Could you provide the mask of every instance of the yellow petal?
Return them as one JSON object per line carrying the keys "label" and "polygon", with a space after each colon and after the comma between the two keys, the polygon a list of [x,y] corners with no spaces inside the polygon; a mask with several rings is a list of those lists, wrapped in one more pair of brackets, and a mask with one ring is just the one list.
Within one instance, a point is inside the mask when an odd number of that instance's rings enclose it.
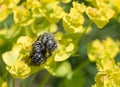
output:
{"label": "yellow petal", "polygon": [[70,54],[66,53],[65,53],[62,55],[56,54],[54,58],[54,61],[63,61],[67,59],[68,57],[69,59]]}
{"label": "yellow petal", "polygon": [[7,51],[9,52],[5,52],[2,56],[3,60],[8,66],[12,66],[18,57],[18,54],[13,51]]}
{"label": "yellow petal", "polygon": [[73,43],[70,43],[66,48],[66,52],[70,52],[74,50],[74,48],[75,48]]}

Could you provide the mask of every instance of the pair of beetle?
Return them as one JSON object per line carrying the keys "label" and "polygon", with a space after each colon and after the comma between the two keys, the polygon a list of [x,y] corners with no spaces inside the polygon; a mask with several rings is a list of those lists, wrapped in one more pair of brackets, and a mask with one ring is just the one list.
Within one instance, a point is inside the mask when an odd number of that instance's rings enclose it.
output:
{"label": "pair of beetle", "polygon": [[41,35],[40,35],[37,40],[33,43],[33,48],[31,52],[30,59],[31,57],[31,63],[34,65],[39,65],[45,62],[48,57],[52,55],[52,53],[57,47],[56,41],[55,40],[51,35],[50,33],[45,33]]}

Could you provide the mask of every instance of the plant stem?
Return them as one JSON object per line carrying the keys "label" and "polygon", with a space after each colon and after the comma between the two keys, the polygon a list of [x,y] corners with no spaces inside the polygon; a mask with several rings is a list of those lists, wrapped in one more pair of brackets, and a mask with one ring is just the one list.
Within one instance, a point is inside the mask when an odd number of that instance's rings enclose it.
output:
{"label": "plant stem", "polygon": [[14,87],[14,78],[12,76],[10,79],[9,87]]}
{"label": "plant stem", "polygon": [[50,75],[51,74],[47,73],[43,80],[42,80],[38,86],[39,87],[44,87],[46,82],[47,82],[50,77]]}
{"label": "plant stem", "polygon": [[34,74],[36,75],[33,75],[29,82],[29,83],[28,87],[31,87],[33,82],[35,79],[38,73]]}
{"label": "plant stem", "polygon": [[88,21],[88,23],[85,28],[84,32],[82,33],[81,37],[84,36],[89,26],[93,24],[92,23],[91,21]]}
{"label": "plant stem", "polygon": [[26,87],[26,79],[21,79],[20,82],[20,87]]}
{"label": "plant stem", "polygon": [[8,76],[7,79],[7,83],[8,87],[14,87],[14,78],[13,78],[10,76]]}
{"label": "plant stem", "polygon": [[84,60],[86,61],[82,61],[84,62],[78,66],[74,72],[76,73],[87,66],[89,64],[89,60]]}
{"label": "plant stem", "polygon": [[5,29],[8,29],[7,23],[5,21],[4,24]]}

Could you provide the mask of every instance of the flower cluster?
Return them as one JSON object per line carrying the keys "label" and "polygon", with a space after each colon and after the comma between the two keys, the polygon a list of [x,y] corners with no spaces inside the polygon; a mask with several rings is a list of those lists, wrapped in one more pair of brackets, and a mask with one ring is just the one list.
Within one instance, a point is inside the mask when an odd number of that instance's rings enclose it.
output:
{"label": "flower cluster", "polygon": [[14,1],[16,0],[11,0],[5,1],[7,0],[1,0],[0,3],[0,22],[1,22],[6,19],[9,15],[10,14],[12,13],[13,8],[15,8],[15,7],[19,2],[19,0]]}
{"label": "flower cluster", "polygon": [[83,29],[84,19],[83,12],[85,12],[86,8],[87,7],[83,4],[80,4],[76,2],[73,2],[73,8],[70,9],[70,13],[66,13],[63,17],[63,22],[64,30],[65,28],[66,32],[71,33],[82,33]]}
{"label": "flower cluster", "polygon": [[[74,34],[68,35],[70,34],[66,35],[68,34],[64,35],[62,33],[58,32],[55,36],[56,40],[57,38],[58,43],[58,47],[56,51],[57,53],[55,55],[54,60],[57,61],[63,61],[70,57],[70,55],[74,53],[77,48],[78,40],[79,38],[79,34]],[[77,37],[78,39],[74,39]]]}
{"label": "flower cluster", "polygon": [[[7,1],[0,1],[0,21],[1,21],[5,20],[8,16],[9,14],[13,13],[13,16],[15,23],[21,26],[27,26],[31,24],[33,24],[33,22],[37,19],[42,17],[46,17],[46,19],[48,19],[51,23],[55,23],[61,18],[59,18],[56,16],[55,15],[56,11],[54,14],[54,8],[55,10],[58,9],[57,12],[57,13],[62,11],[61,8],[57,7],[57,6],[59,2],[60,1],[54,0],[50,1],[46,0],[47,1],[42,0],[38,1],[40,0],[36,0],[34,1],[28,0],[21,2],[19,1],[21,0],[15,0],[17,1],[11,0]],[[72,0],[65,0],[61,1],[64,3],[68,3]]]}
{"label": "flower cluster", "polygon": [[110,56],[107,56],[103,58],[97,63],[98,71],[99,71],[95,77],[95,81],[96,83],[91,87],[119,87],[120,85],[119,80],[120,82],[120,75],[119,77],[120,72],[120,68],[119,61],[116,65],[115,62],[115,60],[114,59],[109,57]]}
{"label": "flower cluster", "polygon": [[[2,58],[4,62],[6,65],[6,69],[11,73],[13,77],[18,78],[26,78],[32,74],[41,70],[45,69],[53,75],[59,76],[61,77],[70,75],[72,71],[71,66],[71,64],[66,60],[77,51],[78,47],[78,43],[81,37],[82,36],[88,33],[88,29],[93,26],[88,24],[93,23],[91,22],[95,23],[98,28],[102,28],[113,18],[117,19],[119,22],[120,9],[120,5],[119,7],[120,1],[118,0],[87,0],[90,4],[86,4],[77,2],[70,0],[0,0],[0,23],[6,21],[9,16],[13,18],[13,25],[10,26],[10,29],[7,29],[9,27],[4,27],[5,29],[1,29],[0,32],[0,45],[3,49],[0,48],[0,54],[2,54]],[[119,87],[119,83],[120,79],[119,80],[120,68],[119,70],[120,64],[115,64],[114,58],[119,52],[119,44],[111,38],[109,37],[106,39],[101,41],[97,39],[90,43],[87,50],[90,61],[95,61],[97,65],[99,71],[95,78],[96,84],[92,86],[95,87]],[[39,36],[39,35],[44,33],[45,32],[49,32],[54,34],[54,39],[52,39],[52,37],[47,39],[47,41],[44,41],[47,36],[46,35],[44,39],[36,40]],[[66,5],[66,3],[70,3],[71,7],[66,12],[66,7],[62,6],[63,4]],[[57,44],[57,48],[56,49],[56,45],[54,49],[50,48],[51,45],[48,43],[52,43],[52,42]],[[30,64],[32,59],[32,63],[36,63],[37,58],[39,58],[37,62],[37,66]],[[49,58],[44,57],[46,61],[41,61],[43,56],[42,54],[43,54]],[[42,44],[43,49],[39,48]],[[50,57],[49,55],[52,51],[52,55]],[[38,50],[43,50],[41,51],[38,52]],[[3,48],[6,46],[6,49]],[[8,47],[8,43],[10,43],[9,45]],[[31,57],[31,53],[33,54]],[[0,77],[0,81],[2,81],[1,79]]]}
{"label": "flower cluster", "polygon": [[[34,1],[28,0],[21,2],[20,3],[20,0],[13,1],[15,0],[9,0],[8,2],[6,1],[0,1],[0,17],[1,15],[0,21],[2,21],[6,19],[7,18],[9,14],[13,13],[13,16],[15,23],[21,26],[27,26],[32,24],[39,18],[44,17],[51,23],[57,23],[62,17],[63,21],[63,25],[66,31],[69,32],[73,32],[71,31],[77,32],[81,32],[79,31],[83,28],[82,25],[84,22],[84,18],[82,13],[85,12],[92,21],[100,28],[104,27],[109,21],[109,20],[115,16],[118,16],[120,11],[119,4],[120,3],[119,0],[111,0],[113,1],[107,0],[109,1],[103,0],[92,0],[90,3],[94,6],[88,6],[88,7],[83,4],[83,3],[81,4],[77,2],[73,2],[73,8],[70,9],[70,13],[66,13],[60,5],[59,7],[60,1],[58,0],[54,0],[50,1],[46,0],[47,1],[41,0],[42,1],[36,0]],[[68,3],[72,0],[62,0],[63,3]],[[111,4],[112,2],[112,6]]]}
{"label": "flower cluster", "polygon": [[32,44],[35,40],[29,37],[25,36],[20,37],[17,41],[15,45],[13,47],[11,51],[5,52],[2,56],[4,61],[7,65],[6,69],[15,77],[18,78],[25,78],[32,74],[32,73],[37,72],[37,71],[42,69],[46,69],[53,74],[55,74],[55,72],[53,68],[52,63],[55,64],[52,62],[57,61],[55,62],[59,61],[63,61],[70,57],[69,56],[75,52],[78,41],[77,38],[75,41],[74,39],[75,37],[74,36],[78,37],[79,36],[78,34],[74,35],[63,35],[63,34],[59,32],[60,33],[56,33],[55,36],[56,42],[57,40],[58,48],[55,50],[56,51],[51,54],[53,55],[49,57],[46,61],[46,62],[38,66],[31,65],[30,62],[30,54],[32,50]]}
{"label": "flower cluster", "polygon": [[115,87],[113,86],[118,87],[120,86],[119,82],[120,80],[119,73],[120,75],[120,68],[119,63],[118,61],[116,65],[115,61],[115,57],[119,52],[119,44],[118,42],[113,40],[113,39],[109,37],[105,40],[99,41],[100,40],[95,40],[91,43],[88,46],[88,56],[90,60],[91,61],[95,61],[98,69],[98,72],[96,76],[95,77],[95,81],[96,83],[91,87]]}
{"label": "flower cluster", "polygon": [[33,41],[33,39],[30,39],[32,38],[25,36],[20,37],[17,41],[17,42],[13,47],[11,51],[5,52],[2,56],[4,61],[7,65],[6,69],[15,77],[22,78],[26,77],[30,74],[31,70],[29,66],[25,63],[26,58],[27,59],[32,48],[31,45]]}
{"label": "flower cluster", "polygon": [[92,61],[96,61],[100,60],[105,57],[108,56],[112,58],[114,58],[119,52],[119,45],[116,40],[115,42],[112,38],[109,37],[107,38],[106,39],[101,41],[97,39],[90,43],[89,42],[87,50],[88,52],[88,56],[91,62]]}
{"label": "flower cluster", "polygon": [[94,7],[89,7],[91,6],[87,7],[86,13],[91,20],[97,25],[97,27],[101,28],[105,26],[114,15],[115,14],[114,10],[110,8],[109,4],[107,4],[102,0],[93,0],[94,2],[92,3],[95,3]]}

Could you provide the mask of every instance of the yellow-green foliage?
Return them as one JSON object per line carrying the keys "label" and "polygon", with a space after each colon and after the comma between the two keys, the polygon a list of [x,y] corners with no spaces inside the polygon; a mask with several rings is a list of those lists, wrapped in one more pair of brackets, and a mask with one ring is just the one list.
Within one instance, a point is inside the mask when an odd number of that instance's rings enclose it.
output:
{"label": "yellow-green foliage", "polygon": [[8,87],[7,83],[0,77],[0,87]]}
{"label": "yellow-green foliage", "polygon": [[[78,1],[66,0],[0,0],[0,23],[4,23],[4,28],[0,29],[0,56],[6,66],[6,70],[15,78],[21,78],[21,79],[29,77],[32,74],[44,69],[51,73],[54,76],[63,77],[67,77],[67,80],[69,84],[70,82],[71,81],[76,82],[76,81],[80,82],[78,80],[74,81],[72,79],[75,75],[77,79],[79,79],[77,75],[81,77],[82,79],[82,75],[79,75],[77,69],[75,72],[72,68],[72,64],[67,60],[71,57],[75,55],[79,49],[78,50],[79,46],[78,44],[80,40],[81,41],[83,35],[89,34],[90,30],[92,29],[92,25],[96,25],[97,28],[103,29],[112,19],[116,20],[120,23],[120,0],[86,0],[87,4],[83,2]],[[95,62],[97,66],[98,72],[96,76],[95,77],[95,81],[96,83],[91,86],[96,87],[120,87],[120,64],[118,61],[116,64],[115,59],[116,56],[119,52],[119,45],[120,47],[119,41],[115,41],[110,37],[105,38],[107,39],[101,40],[97,39],[88,44],[87,48],[87,52],[90,62]],[[43,32],[47,32],[54,33],[54,37],[56,41],[57,45],[57,49],[51,54],[53,55],[48,58],[47,58],[46,62],[40,65],[36,66],[30,65],[30,55],[32,48],[32,43],[37,39],[39,35],[45,33]],[[10,27],[6,26],[5,21],[10,17],[11,17],[13,22],[12,23]],[[7,83],[3,81],[1,76],[0,81],[0,87],[7,87]],[[69,7],[69,11],[66,11],[65,5],[69,4],[71,3],[71,6]],[[66,87],[70,87],[74,86],[66,83]],[[79,87],[79,84],[78,86],[76,85],[75,87]],[[83,64],[82,68],[85,65]],[[64,5],[62,8],[63,3]]]}

